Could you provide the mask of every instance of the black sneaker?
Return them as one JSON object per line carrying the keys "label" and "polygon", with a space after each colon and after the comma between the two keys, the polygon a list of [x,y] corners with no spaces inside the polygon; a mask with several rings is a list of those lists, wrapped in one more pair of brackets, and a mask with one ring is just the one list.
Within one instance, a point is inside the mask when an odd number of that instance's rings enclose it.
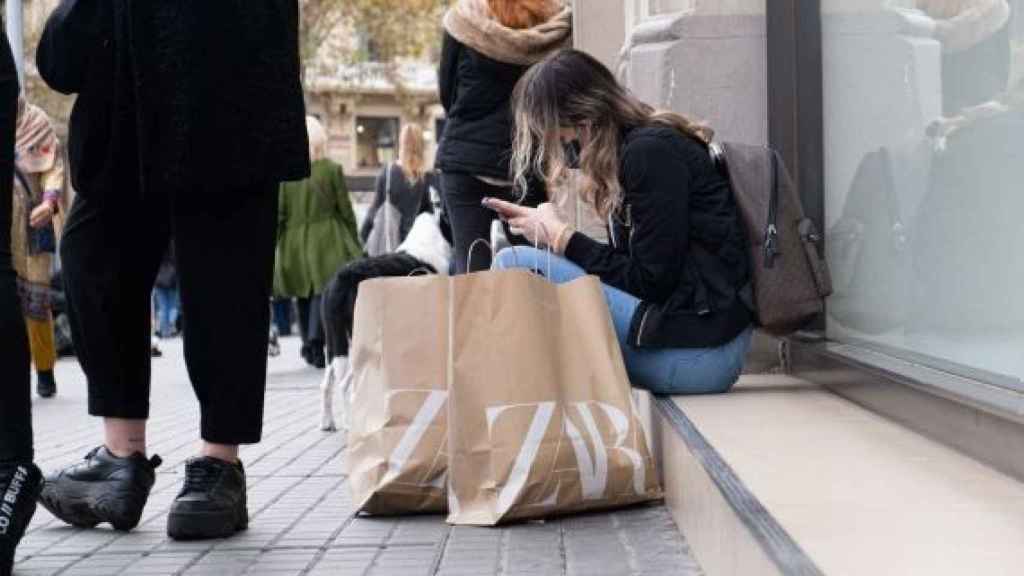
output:
{"label": "black sneaker", "polygon": [[326,358],[323,346],[310,346],[304,357],[307,363],[311,366],[317,369],[322,370],[326,368]]}
{"label": "black sneaker", "polygon": [[155,480],[155,469],[162,463],[158,455],[148,459],[138,453],[126,458],[118,458],[101,446],[87,454],[84,461],[47,476],[39,499],[43,506],[55,516],[67,523],[79,527],[90,528],[105,522],[110,523],[116,530],[128,531],[137,526]]}
{"label": "black sneaker", "polygon": [[15,550],[23,536],[36,510],[36,502],[42,482],[42,473],[33,463],[13,463],[11,464],[0,464],[0,576],[10,576],[13,566]]}
{"label": "black sneaker", "polygon": [[53,370],[49,371],[41,371],[37,373],[37,392],[40,397],[45,398],[51,398],[57,393],[57,386],[55,380]]}
{"label": "black sneaker", "polygon": [[172,505],[168,515],[167,533],[174,540],[198,540],[228,537],[247,528],[248,520],[245,473],[241,462],[233,464],[211,457],[192,458],[187,462],[185,484]]}

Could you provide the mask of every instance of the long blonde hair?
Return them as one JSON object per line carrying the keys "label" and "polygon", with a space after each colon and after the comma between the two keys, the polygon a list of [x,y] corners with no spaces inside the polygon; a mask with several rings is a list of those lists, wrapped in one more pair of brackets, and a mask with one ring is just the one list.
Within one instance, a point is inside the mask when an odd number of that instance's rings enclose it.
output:
{"label": "long blonde hair", "polygon": [[520,192],[524,194],[531,177],[541,176],[551,183],[561,182],[566,174],[566,157],[560,138],[560,128],[586,126],[589,130],[589,139],[580,156],[581,185],[580,196],[605,217],[621,208],[623,190],[619,181],[620,151],[623,135],[631,129],[647,125],[667,126],[709,145],[715,133],[710,129],[676,113],[657,110],[641,101],[620,85],[612,74],[603,64],[584,52],[568,49],[557,53],[531,68],[518,83],[513,94],[513,109],[516,123],[511,166],[513,179]]}
{"label": "long blonde hair", "polygon": [[401,130],[399,146],[399,164],[406,178],[413,183],[419,182],[423,177],[426,170],[425,165],[425,145],[423,131],[417,124],[406,124]]}

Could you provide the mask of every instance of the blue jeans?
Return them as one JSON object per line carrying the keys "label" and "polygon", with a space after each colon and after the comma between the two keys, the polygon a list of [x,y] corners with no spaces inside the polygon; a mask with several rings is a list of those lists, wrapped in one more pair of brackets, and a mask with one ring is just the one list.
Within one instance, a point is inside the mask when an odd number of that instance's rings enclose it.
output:
{"label": "blue jeans", "polygon": [[[722,393],[728,391],[739,378],[751,343],[753,329],[749,328],[730,342],[716,348],[694,348],[651,349],[634,347],[628,340],[630,324],[641,300],[612,286],[602,285],[622,352],[627,372],[633,385],[656,394],[672,395]],[[502,250],[496,257],[495,268],[502,269],[522,268],[539,271],[555,283],[567,283],[586,275],[584,270],[568,260],[531,247]]]}
{"label": "blue jeans", "polygon": [[179,312],[179,297],[177,288],[158,288],[154,288],[154,296],[159,325],[157,334],[161,337],[169,337],[175,332],[176,324]]}

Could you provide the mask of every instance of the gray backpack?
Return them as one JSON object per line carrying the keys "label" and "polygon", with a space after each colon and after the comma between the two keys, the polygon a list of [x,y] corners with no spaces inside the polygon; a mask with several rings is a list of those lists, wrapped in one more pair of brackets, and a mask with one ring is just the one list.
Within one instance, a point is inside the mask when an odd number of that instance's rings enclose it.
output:
{"label": "gray backpack", "polygon": [[747,233],[751,256],[752,290],[747,291],[748,305],[755,314],[759,327],[772,334],[781,336],[796,332],[824,311],[824,301],[832,292],[831,276],[824,255],[821,235],[812,221],[806,217],[790,175],[776,152],[766,147],[731,143],[713,143],[711,147],[712,156],[729,180]]}

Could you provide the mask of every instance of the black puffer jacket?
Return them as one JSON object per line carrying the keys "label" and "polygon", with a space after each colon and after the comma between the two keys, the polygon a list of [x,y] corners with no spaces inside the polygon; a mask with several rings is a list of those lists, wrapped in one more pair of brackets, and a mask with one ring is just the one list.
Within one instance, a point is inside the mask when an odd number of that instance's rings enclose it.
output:
{"label": "black puffer jacket", "polygon": [[41,76],[56,91],[79,94],[71,118],[69,149],[73,183],[80,194],[145,193],[148,188],[169,187],[182,191],[243,189],[248,185],[302,179],[310,173],[298,50],[298,6],[296,0],[173,0],[63,0],[47,22],[36,56]]}
{"label": "black puffer jacket", "polygon": [[695,348],[716,347],[731,341],[752,324],[752,314],[738,295],[750,287],[749,259],[745,234],[730,186],[713,163],[705,145],[669,127],[636,127],[625,136],[621,151],[620,181],[624,190],[623,209],[613,217],[610,232],[612,246],[601,244],[579,233],[572,234],[564,255],[606,283],[642,300],[633,318],[629,339],[634,347],[665,348]]}
{"label": "black puffer jacket", "polygon": [[469,174],[501,179],[509,179],[512,142],[513,121],[510,110],[510,97],[516,84],[529,67],[494,60],[463,44],[446,32],[444,36],[439,80],[441,101],[447,115],[445,130],[437,154],[436,167],[444,172]]}
{"label": "black puffer jacket", "polygon": [[537,63],[550,54],[569,45],[571,37],[571,10],[563,7],[547,21],[526,29],[514,29],[505,26],[494,17],[486,0],[457,0],[443,17],[445,30],[439,76],[440,98],[448,118],[437,155],[436,166],[440,171],[501,179],[509,179],[513,128],[510,101],[515,87],[530,65]]}

